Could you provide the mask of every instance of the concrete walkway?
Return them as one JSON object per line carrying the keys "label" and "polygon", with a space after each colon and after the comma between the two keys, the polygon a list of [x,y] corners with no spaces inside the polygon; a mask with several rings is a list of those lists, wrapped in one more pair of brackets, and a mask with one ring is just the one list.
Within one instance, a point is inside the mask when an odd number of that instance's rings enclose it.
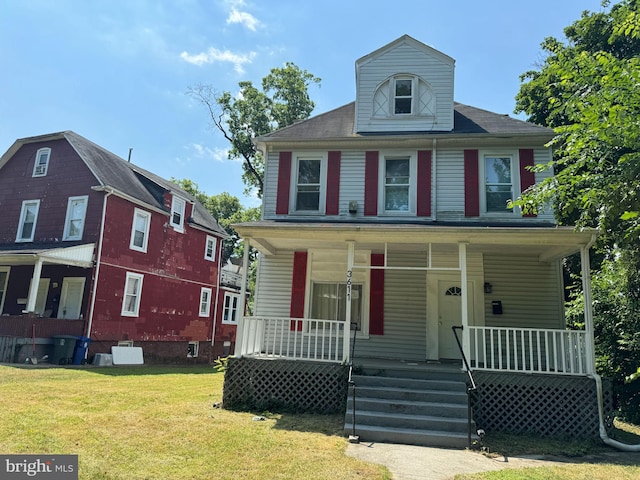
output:
{"label": "concrete walkway", "polygon": [[628,464],[637,465],[640,460],[640,456],[636,453],[613,452],[606,454],[580,459],[571,459],[535,456],[511,457],[507,458],[499,456],[495,458],[490,458],[480,453],[467,450],[457,450],[416,446],[365,442],[358,444],[349,444],[346,451],[347,455],[372,463],[385,465],[391,472],[394,480],[451,480],[458,474],[497,470],[508,468],[522,468],[573,463],[580,463],[585,461]]}

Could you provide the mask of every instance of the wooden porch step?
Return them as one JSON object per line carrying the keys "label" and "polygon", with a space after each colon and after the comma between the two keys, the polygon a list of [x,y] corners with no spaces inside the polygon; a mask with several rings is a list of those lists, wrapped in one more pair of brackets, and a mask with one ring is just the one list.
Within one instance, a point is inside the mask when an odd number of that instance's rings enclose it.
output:
{"label": "wooden porch step", "polygon": [[[450,448],[465,448],[468,443],[468,437],[466,433],[464,434],[447,431],[424,430],[390,427],[375,426],[356,424],[356,435],[360,437],[361,441],[404,444]],[[351,425],[347,423],[344,431],[350,435],[352,431]]]}

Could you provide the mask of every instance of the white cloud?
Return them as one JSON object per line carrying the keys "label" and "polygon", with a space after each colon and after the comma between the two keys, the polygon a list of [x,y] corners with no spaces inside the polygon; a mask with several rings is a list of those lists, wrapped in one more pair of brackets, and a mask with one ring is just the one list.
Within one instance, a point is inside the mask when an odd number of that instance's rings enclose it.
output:
{"label": "white cloud", "polygon": [[237,23],[243,25],[247,28],[252,31],[256,31],[257,27],[260,23],[254,16],[247,12],[243,12],[238,10],[234,7],[231,11],[228,18],[226,19],[227,24]]}
{"label": "white cloud", "polygon": [[206,146],[199,144],[194,143],[189,146],[192,152],[194,157],[199,159],[212,160],[219,162],[226,161],[228,157],[229,150],[224,148],[216,147],[212,149]]}
{"label": "white cloud", "polygon": [[251,63],[256,54],[255,52],[250,52],[247,54],[239,54],[226,50],[222,51],[212,47],[205,52],[193,55],[185,51],[184,51],[179,55],[184,61],[200,66],[207,63],[220,62],[228,62],[234,64],[234,70],[239,73],[244,73],[243,64]]}

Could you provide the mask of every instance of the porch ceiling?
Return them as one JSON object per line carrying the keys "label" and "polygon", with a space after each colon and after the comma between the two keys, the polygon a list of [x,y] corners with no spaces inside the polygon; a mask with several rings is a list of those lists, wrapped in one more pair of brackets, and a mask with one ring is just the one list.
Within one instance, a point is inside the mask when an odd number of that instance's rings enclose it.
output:
{"label": "porch ceiling", "polygon": [[252,245],[265,255],[273,255],[283,251],[314,249],[346,249],[346,241],[356,241],[356,248],[380,252],[384,251],[385,243],[389,252],[397,251],[426,252],[429,244],[438,245],[438,250],[449,248],[457,250],[457,243],[468,243],[468,252],[509,255],[536,255],[543,261],[550,261],[578,252],[580,248],[589,244],[597,234],[596,230],[577,231],[569,227],[452,226],[403,224],[309,223],[260,221],[234,225],[234,227],[242,237],[250,239]]}
{"label": "porch ceiling", "polygon": [[95,243],[69,246],[60,248],[60,243],[56,243],[55,246],[31,245],[25,246],[21,245],[17,248],[14,246],[0,247],[0,265],[34,265],[40,258],[44,264],[56,264],[77,266],[88,268],[93,265],[93,255]]}

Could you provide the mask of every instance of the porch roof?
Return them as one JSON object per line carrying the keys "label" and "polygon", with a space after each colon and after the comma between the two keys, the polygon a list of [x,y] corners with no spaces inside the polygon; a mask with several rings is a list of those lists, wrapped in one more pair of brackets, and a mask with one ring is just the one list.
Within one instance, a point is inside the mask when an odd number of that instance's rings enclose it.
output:
{"label": "porch roof", "polygon": [[56,264],[77,266],[85,268],[90,268],[93,264],[93,255],[95,243],[83,244],[74,244],[60,248],[60,242],[53,244],[13,244],[0,246],[0,264],[7,265],[34,265],[38,259],[42,260],[44,264]]}
{"label": "porch roof", "polygon": [[475,224],[453,224],[367,223],[293,222],[264,220],[233,225],[241,237],[250,238],[252,245],[265,255],[274,255],[279,252],[303,249],[346,249],[346,241],[356,241],[356,248],[383,252],[386,243],[389,250],[422,252],[427,250],[429,244],[449,245],[468,244],[468,251],[509,255],[536,255],[542,261],[551,261],[580,251],[581,247],[589,245],[598,233],[595,229],[576,230],[572,227],[552,226],[522,226]]}

